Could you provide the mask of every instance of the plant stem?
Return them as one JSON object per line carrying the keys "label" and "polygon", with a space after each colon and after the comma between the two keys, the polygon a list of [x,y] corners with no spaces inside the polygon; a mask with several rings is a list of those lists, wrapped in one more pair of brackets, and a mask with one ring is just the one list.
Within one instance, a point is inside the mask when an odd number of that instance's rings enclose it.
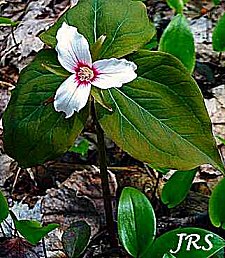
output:
{"label": "plant stem", "polygon": [[109,235],[110,243],[111,247],[115,248],[118,247],[118,243],[115,231],[113,215],[113,211],[112,207],[111,196],[110,192],[108,175],[106,157],[105,143],[104,136],[104,132],[101,127],[97,119],[94,104],[94,100],[92,100],[92,111],[93,119],[95,124],[97,137],[98,152],[99,156],[100,170],[101,182],[103,194],[105,212],[106,222],[107,227]]}

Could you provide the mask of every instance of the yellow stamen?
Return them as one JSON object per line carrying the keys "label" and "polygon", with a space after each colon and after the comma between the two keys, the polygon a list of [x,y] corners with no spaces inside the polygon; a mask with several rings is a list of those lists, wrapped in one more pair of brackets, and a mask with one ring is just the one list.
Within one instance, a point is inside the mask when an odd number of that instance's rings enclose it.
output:
{"label": "yellow stamen", "polygon": [[89,80],[93,79],[94,75],[93,69],[92,71],[89,67],[84,66],[86,67],[81,67],[77,75],[78,75],[78,76],[81,82],[82,81],[91,81]]}

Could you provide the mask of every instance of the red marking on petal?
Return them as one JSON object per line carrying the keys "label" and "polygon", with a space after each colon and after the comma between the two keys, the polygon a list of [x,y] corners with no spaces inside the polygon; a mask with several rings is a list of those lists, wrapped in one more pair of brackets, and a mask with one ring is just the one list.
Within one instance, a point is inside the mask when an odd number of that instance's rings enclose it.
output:
{"label": "red marking on petal", "polygon": [[96,67],[92,66],[92,68],[91,68],[94,74],[94,76],[91,80],[92,83],[98,76],[99,75],[101,74],[100,71],[98,71]]}
{"label": "red marking on petal", "polygon": [[[81,85],[86,86],[90,84],[91,82],[95,80],[100,73],[94,66],[91,67],[87,64],[83,62],[78,62],[74,68],[75,74],[75,80],[79,87]],[[91,71],[89,72],[93,72],[93,78],[92,78],[85,80],[85,75],[89,76],[87,75],[89,74],[85,74],[85,68],[87,68]],[[83,75],[84,77],[82,81],[81,79],[82,75],[82,71],[84,73]]]}

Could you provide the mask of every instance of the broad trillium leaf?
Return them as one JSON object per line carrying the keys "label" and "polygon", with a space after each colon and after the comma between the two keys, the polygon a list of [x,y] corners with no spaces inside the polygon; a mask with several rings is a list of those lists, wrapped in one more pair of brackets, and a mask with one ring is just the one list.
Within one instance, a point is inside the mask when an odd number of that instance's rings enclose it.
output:
{"label": "broad trillium leaf", "polygon": [[44,43],[53,47],[56,47],[56,33],[64,21],[69,25],[77,27],[79,32],[87,39],[90,45],[94,44],[101,35],[106,36],[98,57],[99,59],[115,57],[119,58],[133,52],[141,47],[151,39],[155,33],[155,30],[153,26],[149,21],[147,14],[145,5],[139,1],[123,0],[115,0],[111,1],[105,0],[79,0],[78,4],[73,8],[69,9],[48,31],[42,33],[40,37]]}
{"label": "broad trillium leaf", "polygon": [[209,203],[209,213],[210,219],[213,225],[217,227],[221,227],[220,226],[224,229],[225,229],[225,198],[224,194],[225,184],[225,178],[223,178],[217,185],[214,189],[210,198]]}
{"label": "broad trillium leaf", "polygon": [[180,14],[177,14],[171,21],[163,33],[159,43],[159,50],[173,55],[179,59],[190,72],[191,73],[192,73],[195,66],[195,51],[194,38],[189,26],[188,22],[184,15]]}
{"label": "broad trillium leaf", "polygon": [[[175,257],[180,258],[205,258],[212,257],[212,255],[216,253],[225,246],[225,241],[219,236],[209,231],[203,229],[191,227],[189,228],[182,228],[173,230],[168,232],[164,234],[158,238],[156,240],[153,244],[142,258],[147,258],[151,257],[158,258],[163,258],[165,253],[172,253]],[[179,246],[179,240],[182,236],[182,241]],[[193,246],[193,244],[194,240],[195,242]],[[193,242],[189,242],[192,240]]]}
{"label": "broad trillium leaf", "polygon": [[149,200],[143,193],[136,189],[131,187],[125,187],[122,192],[119,202],[118,211],[118,231],[120,239],[127,252],[134,257],[141,257],[141,255],[145,253],[148,248],[153,242],[155,237],[156,231],[156,220],[153,208]]}
{"label": "broad trillium leaf", "polygon": [[192,170],[186,171],[177,171],[170,177],[168,182],[164,185],[161,195],[161,198],[162,202],[168,206],[168,208],[173,208],[175,207],[183,201],[186,197],[192,185],[192,183],[197,172],[197,168]]}
{"label": "broad trillium leaf", "polygon": [[65,119],[65,115],[55,111],[52,103],[56,90],[69,74],[60,65],[57,60],[56,52],[53,50],[42,50],[37,55],[34,61],[25,68],[22,72],[16,88],[12,93],[12,96],[6,111],[3,117],[4,131],[4,144],[6,152],[12,157],[19,162],[19,165],[23,167],[29,167],[57,157],[63,153],[73,145],[74,141],[83,128],[88,116],[88,106],[79,113],[77,113],[69,119]]}
{"label": "broad trillium leaf", "polygon": [[134,157],[155,167],[164,168],[172,168],[180,170],[189,170],[207,162],[224,171],[223,165],[216,147],[216,144],[211,131],[211,123],[207,113],[201,93],[197,85],[181,62],[172,56],[168,54],[160,52],[151,52],[147,50],[141,50],[130,58],[138,65],[138,78],[132,82],[125,85],[120,89],[110,89],[103,92],[106,103],[114,110],[111,112],[96,104],[98,119],[103,129],[110,138],[124,150]]}

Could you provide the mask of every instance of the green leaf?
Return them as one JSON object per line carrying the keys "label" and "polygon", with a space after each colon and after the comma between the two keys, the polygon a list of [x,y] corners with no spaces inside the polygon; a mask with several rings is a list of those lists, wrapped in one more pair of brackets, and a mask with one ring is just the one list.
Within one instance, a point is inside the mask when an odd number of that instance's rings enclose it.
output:
{"label": "green leaf", "polygon": [[150,40],[151,41],[147,43],[144,47],[144,49],[152,50],[153,49],[157,49],[158,45],[158,42],[157,35],[153,35],[155,36]]}
{"label": "green leaf", "polygon": [[69,150],[69,151],[77,153],[82,155],[83,156],[87,154],[89,147],[89,141],[85,139],[82,140],[77,144],[76,145],[71,147]]}
{"label": "green leaf", "polygon": [[213,0],[213,2],[215,5],[219,5],[221,1],[219,0]]}
{"label": "green leaf", "polygon": [[[12,92],[12,96],[7,109],[3,117],[4,131],[4,147],[9,156],[17,160],[22,167],[29,167],[55,158],[62,154],[72,146],[76,138],[83,128],[88,116],[88,106],[79,113],[75,113],[70,119],[65,119],[65,114],[54,111],[53,102],[53,98],[57,89],[66,78],[50,71],[45,67],[54,67],[59,74],[60,69],[56,54],[54,50],[42,50],[36,57],[34,61],[21,72],[20,78],[16,89]],[[62,67],[60,74],[67,74]]]}
{"label": "green leaf", "polygon": [[0,17],[0,26],[9,26],[13,27],[17,25],[18,25],[19,22],[15,22],[8,18],[4,17]]}
{"label": "green leaf", "polygon": [[127,84],[120,88],[110,89],[104,91],[104,97],[106,101],[112,107],[113,113],[96,104],[97,116],[102,127],[106,134],[119,146],[135,158],[147,163],[156,168],[172,168],[180,170],[190,170],[202,164],[209,163],[223,171],[225,171],[217,149],[216,144],[211,131],[211,123],[205,107],[202,95],[197,85],[190,75],[180,62],[175,58],[168,54],[160,52],[151,52],[147,50],[141,50],[131,58],[138,66],[138,78],[132,82]]}
{"label": "green leaf", "polygon": [[23,237],[30,243],[34,245],[35,245],[50,232],[58,227],[59,227],[59,225],[53,223],[46,226],[42,226],[40,223],[40,222],[32,220],[16,220],[14,219],[15,226],[16,228]]}
{"label": "green leaf", "polygon": [[168,206],[168,208],[173,208],[182,202],[186,197],[191,187],[192,183],[193,180],[197,171],[197,169],[192,169],[194,170],[186,171],[176,171],[170,178],[163,188],[162,192],[161,197],[162,202]]}
{"label": "green leaf", "polygon": [[155,167],[151,164],[147,164],[149,167],[157,171],[158,172],[163,173],[161,174],[165,175],[171,170],[168,168],[163,168]]}
{"label": "green leaf", "polygon": [[[151,257],[158,258],[162,258],[165,253],[173,251],[172,254],[177,258],[207,258],[218,252],[222,248],[225,246],[225,241],[219,236],[209,231],[203,229],[197,228],[193,228],[181,228],[167,232],[158,238],[156,240],[143,258],[147,258]],[[182,236],[181,248],[180,251],[176,252],[178,248],[179,244],[179,238]],[[191,236],[193,241],[196,240],[195,244],[191,243]],[[184,235],[178,235],[182,233]]]}
{"label": "green leaf", "polygon": [[214,189],[210,198],[209,203],[209,213],[210,219],[213,225],[217,227],[221,227],[220,226],[224,229],[225,229],[225,197],[224,193],[225,189],[225,178],[223,178],[217,185]]}
{"label": "green leaf", "polygon": [[177,13],[182,13],[184,6],[184,1],[182,0],[167,0],[167,4],[168,4],[170,8],[175,9]]}
{"label": "green leaf", "polygon": [[147,249],[152,243],[154,239],[156,231],[156,220],[154,212],[150,202],[145,195],[136,189],[131,187],[127,187],[123,189],[119,202],[118,211],[118,231],[120,239],[123,245],[129,254],[135,257],[139,257],[144,254]]}
{"label": "green leaf", "polygon": [[62,240],[63,246],[65,251],[69,258],[75,258],[80,257],[80,256],[83,252],[87,246],[88,243],[91,235],[91,229],[89,225],[84,221],[79,221],[72,223],[68,229],[63,233]]}
{"label": "green leaf", "polygon": [[96,102],[98,102],[101,106],[105,108],[109,111],[112,112],[112,108],[108,105],[110,104],[105,102],[107,101],[104,99],[104,90],[101,89],[94,86],[92,86],[91,90],[91,94],[94,98]]}
{"label": "green leaf", "polygon": [[225,145],[225,139],[221,137],[218,135],[214,136],[221,141],[220,142],[224,145]]}
{"label": "green leaf", "polygon": [[177,258],[170,253],[166,253],[168,254],[165,254],[164,253],[163,258]]}
{"label": "green leaf", "polygon": [[216,51],[221,52],[225,51],[225,12],[222,17],[219,20],[216,25],[216,26],[213,31],[212,42],[213,40],[213,49]]}
{"label": "green leaf", "polygon": [[218,252],[211,257],[212,258],[224,258],[224,253],[225,255],[224,248],[220,250],[218,251],[220,252]]}
{"label": "green leaf", "polygon": [[163,33],[159,43],[159,50],[165,52],[172,54],[180,60],[188,70],[191,74],[192,73],[195,66],[195,51],[194,38],[189,26],[188,22],[184,15],[180,14],[177,14],[171,21]]}
{"label": "green leaf", "polygon": [[9,213],[9,209],[7,201],[2,192],[1,190],[0,192],[0,223],[2,223],[2,221],[6,219]]}
{"label": "green leaf", "polygon": [[175,10],[177,14],[178,13],[182,13],[183,11],[184,5],[190,0],[166,0],[167,3],[169,7]]}
{"label": "green leaf", "polygon": [[152,38],[155,33],[153,26],[149,21],[147,14],[145,5],[139,1],[123,0],[115,0],[111,1],[105,0],[80,0],[76,6],[70,9],[58,20],[56,24],[47,31],[41,34],[40,38],[48,45],[55,47],[56,43],[56,35],[57,31],[63,22],[65,22],[72,26],[76,26],[79,32],[85,36],[88,40],[89,44],[93,45],[99,37],[103,35],[106,36],[98,57],[101,58],[122,57],[140,48]]}

